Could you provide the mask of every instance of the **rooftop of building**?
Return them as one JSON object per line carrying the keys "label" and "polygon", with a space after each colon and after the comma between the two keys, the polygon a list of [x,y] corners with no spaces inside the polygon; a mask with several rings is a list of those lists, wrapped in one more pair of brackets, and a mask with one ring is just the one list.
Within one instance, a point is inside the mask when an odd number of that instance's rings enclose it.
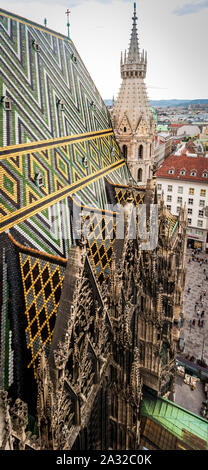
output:
{"label": "rooftop of building", "polygon": [[169,128],[167,124],[166,125],[160,124],[158,124],[157,127],[157,132],[162,132],[160,131],[165,132],[169,132]]}
{"label": "rooftop of building", "polygon": [[172,139],[172,136],[170,136],[169,132],[158,132],[157,136],[156,134],[155,137],[155,141],[161,143],[163,143],[169,140],[170,139]]}
{"label": "rooftop of building", "polygon": [[177,404],[161,397],[156,397],[149,393],[145,393],[142,403],[141,411],[141,415],[148,417],[153,421],[157,423],[179,439],[180,440],[191,443],[193,448],[197,450],[201,449],[205,450],[208,446],[208,424],[206,420],[191,412]]}
{"label": "rooftop of building", "polygon": [[196,182],[201,182],[204,184],[208,183],[208,161],[207,157],[200,155],[197,150],[197,146],[191,141],[183,144],[178,153],[168,156],[159,168],[156,174],[156,178],[164,178],[173,179]]}
{"label": "rooftop of building", "polygon": [[174,128],[177,127],[178,128],[179,127],[183,127],[184,125],[184,123],[179,123],[181,124],[175,123],[171,123],[169,127],[173,128],[174,126]]}
{"label": "rooftop of building", "polygon": [[53,35],[60,38],[60,39],[69,40],[69,38],[65,35],[61,33],[51,29],[46,26],[35,22],[31,20],[21,16],[15,13],[0,8],[0,15],[3,15],[4,17],[11,18],[18,21],[19,22],[25,24],[34,28],[42,31],[48,34]]}
{"label": "rooftop of building", "polygon": [[200,130],[198,126],[197,125],[189,124],[185,124],[181,126],[179,126],[178,133],[179,135],[183,133],[190,135],[198,135],[200,134]]}

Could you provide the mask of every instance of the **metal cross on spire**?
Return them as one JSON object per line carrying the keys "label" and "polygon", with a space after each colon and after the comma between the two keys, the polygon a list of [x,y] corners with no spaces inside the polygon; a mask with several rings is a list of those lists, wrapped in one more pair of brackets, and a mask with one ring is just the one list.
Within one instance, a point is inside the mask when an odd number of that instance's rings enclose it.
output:
{"label": "metal cross on spire", "polygon": [[129,48],[128,55],[128,63],[139,63],[140,59],[140,55],[138,42],[137,31],[137,18],[138,20],[136,13],[136,2],[134,2],[134,7],[133,18],[132,16],[133,23],[131,35]]}
{"label": "metal cross on spire", "polygon": [[136,15],[136,2],[134,2],[134,18],[132,19],[138,19]]}
{"label": "metal cross on spire", "polygon": [[68,8],[67,11],[65,13],[67,16],[67,23],[68,35],[68,39],[70,39],[70,35],[69,26],[70,28],[69,17],[70,11]]}

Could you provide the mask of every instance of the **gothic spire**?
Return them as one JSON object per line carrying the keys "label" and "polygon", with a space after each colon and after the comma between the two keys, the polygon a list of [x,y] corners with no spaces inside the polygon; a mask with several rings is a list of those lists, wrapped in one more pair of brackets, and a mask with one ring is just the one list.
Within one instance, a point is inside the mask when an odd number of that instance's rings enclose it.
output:
{"label": "gothic spire", "polygon": [[134,9],[133,18],[132,16],[133,23],[131,35],[127,62],[130,63],[139,63],[140,59],[139,47],[137,33],[137,21],[138,17],[136,15],[136,1],[134,4]]}

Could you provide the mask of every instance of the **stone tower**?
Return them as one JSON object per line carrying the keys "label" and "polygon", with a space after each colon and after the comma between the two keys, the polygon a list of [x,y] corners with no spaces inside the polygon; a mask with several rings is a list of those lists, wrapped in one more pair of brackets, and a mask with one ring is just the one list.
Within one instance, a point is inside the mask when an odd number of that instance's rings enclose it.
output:
{"label": "stone tower", "polygon": [[136,3],[134,3],[133,25],[131,35],[128,53],[121,54],[121,61],[120,65],[122,82],[117,101],[112,111],[112,121],[116,137],[134,179],[139,183],[146,184],[147,180],[152,177],[152,169],[154,154],[154,136],[155,126],[153,116],[149,104],[144,80],[146,76],[147,62],[147,53],[143,50],[141,54],[139,47],[137,33]]}

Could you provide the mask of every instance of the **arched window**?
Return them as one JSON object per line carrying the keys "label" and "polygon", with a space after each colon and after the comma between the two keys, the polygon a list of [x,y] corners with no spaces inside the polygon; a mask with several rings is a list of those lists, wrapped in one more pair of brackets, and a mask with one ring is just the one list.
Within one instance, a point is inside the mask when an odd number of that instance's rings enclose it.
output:
{"label": "arched window", "polygon": [[124,158],[128,158],[127,157],[128,150],[126,145],[123,145],[123,154]]}
{"label": "arched window", "polygon": [[125,126],[124,128],[124,132],[128,131],[127,130]]}
{"label": "arched window", "polygon": [[142,182],[142,169],[140,169],[142,168],[138,169],[137,182]]}
{"label": "arched window", "polygon": [[141,159],[143,158],[143,145],[140,145],[138,149],[138,158]]}

